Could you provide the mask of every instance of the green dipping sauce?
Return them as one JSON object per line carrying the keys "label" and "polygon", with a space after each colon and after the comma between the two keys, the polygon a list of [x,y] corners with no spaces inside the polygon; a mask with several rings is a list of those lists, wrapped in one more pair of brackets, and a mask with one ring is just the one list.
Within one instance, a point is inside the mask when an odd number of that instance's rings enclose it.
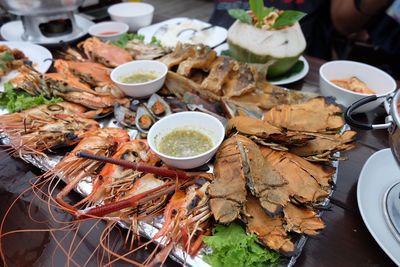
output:
{"label": "green dipping sauce", "polygon": [[209,150],[214,146],[210,137],[196,130],[182,129],[177,129],[172,131],[163,137],[160,141],[158,148],[161,153],[171,156],[180,157],[188,157],[198,155]]}
{"label": "green dipping sauce", "polygon": [[157,73],[150,71],[139,71],[141,72],[136,72],[130,75],[126,76],[120,78],[120,81],[123,83],[135,84],[142,83],[154,80],[158,78],[158,77]]}

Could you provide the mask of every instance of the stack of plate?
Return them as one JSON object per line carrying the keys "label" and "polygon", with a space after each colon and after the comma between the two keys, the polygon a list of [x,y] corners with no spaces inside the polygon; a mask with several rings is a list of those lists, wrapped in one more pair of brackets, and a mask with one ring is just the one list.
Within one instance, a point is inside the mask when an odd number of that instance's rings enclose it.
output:
{"label": "stack of plate", "polygon": [[396,264],[400,266],[400,241],[395,233],[393,228],[389,222],[385,213],[386,209],[386,198],[387,194],[394,184],[400,182],[400,168],[391,152],[389,148],[374,153],[366,162],[362,170],[358,181],[357,194],[358,205],[360,210],[361,215],[369,231],[380,246],[385,252]]}

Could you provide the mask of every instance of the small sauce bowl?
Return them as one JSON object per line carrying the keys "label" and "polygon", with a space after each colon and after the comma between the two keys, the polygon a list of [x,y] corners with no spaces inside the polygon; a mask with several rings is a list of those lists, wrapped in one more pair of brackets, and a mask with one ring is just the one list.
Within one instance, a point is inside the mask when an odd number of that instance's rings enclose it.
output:
{"label": "small sauce bowl", "polygon": [[[148,143],[152,151],[158,155],[162,160],[165,163],[170,166],[182,169],[189,169],[201,166],[209,161],[214,155],[224,139],[225,133],[225,129],[222,123],[216,118],[205,113],[199,112],[189,111],[187,112],[181,112],[173,114],[163,118],[155,123],[150,130],[147,137]],[[213,145],[211,149],[198,155],[187,157],[178,157],[170,156],[160,152],[158,149],[158,145],[164,136],[177,129],[185,129],[196,130],[208,136],[211,140]]]}
{"label": "small sauce bowl", "polygon": [[[338,80],[347,79],[351,77],[356,77],[365,83],[370,88],[376,91],[376,95],[388,94],[395,91],[397,87],[395,80],[387,73],[375,67],[359,62],[343,60],[337,60],[328,62],[322,65],[319,70],[320,82],[319,82],[321,94],[326,97],[335,97],[337,103],[342,105],[346,108],[355,102],[373,94],[359,93],[341,87],[332,82],[332,80]],[[375,109],[385,100],[382,98],[377,101],[369,103],[355,110],[354,113],[363,113]]]}
{"label": "small sauce bowl", "polygon": [[103,41],[112,41],[116,40],[122,36],[124,34],[128,32],[129,28],[127,24],[120,22],[108,21],[110,22],[102,22],[91,26],[88,30],[89,34],[93,36],[98,38]]}
{"label": "small sauce bowl", "polygon": [[[144,98],[149,96],[156,92],[161,88],[164,83],[168,69],[166,65],[158,61],[152,60],[136,60],[121,65],[116,68],[112,71],[110,76],[112,81],[127,95],[133,97],[140,98]],[[137,72],[150,72],[155,73],[157,77],[156,79],[141,83],[125,83],[120,80],[125,77],[126,77]]]}

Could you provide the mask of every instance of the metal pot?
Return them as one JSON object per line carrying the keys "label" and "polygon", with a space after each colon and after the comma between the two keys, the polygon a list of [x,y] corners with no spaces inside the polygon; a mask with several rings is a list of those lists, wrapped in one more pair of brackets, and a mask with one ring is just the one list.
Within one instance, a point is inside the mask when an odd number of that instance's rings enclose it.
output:
{"label": "metal pot", "polygon": [[[354,103],[349,107],[347,109],[345,113],[345,120],[350,126],[365,130],[382,129],[388,129],[389,135],[389,140],[392,153],[400,165],[400,124],[399,107],[400,89],[398,89],[394,92],[386,95],[373,95],[362,99]],[[383,200],[383,213],[387,224],[397,240],[400,242],[400,182],[396,182],[387,189],[382,200]],[[384,124],[370,124],[359,122],[352,117],[354,110],[363,105],[376,100],[380,98],[385,98],[385,108],[388,114]]]}
{"label": "metal pot", "polygon": [[77,10],[80,5],[82,4],[84,0],[0,0],[0,5],[6,9],[11,13],[16,15],[29,16],[44,15],[60,13]]}
{"label": "metal pot", "polygon": [[[389,139],[391,150],[397,161],[400,165],[400,117],[399,113],[398,106],[400,95],[400,89],[398,89],[394,92],[389,94],[379,95],[372,95],[362,99],[354,103],[348,107],[345,113],[345,119],[348,124],[353,127],[365,130],[384,129],[388,129],[389,135]],[[354,111],[359,107],[376,100],[381,98],[385,98],[385,108],[388,115],[385,119],[385,124],[373,124],[363,123],[353,118]]]}
{"label": "metal pot", "polygon": [[0,0],[0,5],[11,13],[19,16],[23,27],[23,31],[21,34],[21,39],[25,41],[42,44],[57,44],[61,42],[66,42],[74,40],[86,34],[86,29],[79,27],[78,23],[75,17],[74,13],[85,0]]}

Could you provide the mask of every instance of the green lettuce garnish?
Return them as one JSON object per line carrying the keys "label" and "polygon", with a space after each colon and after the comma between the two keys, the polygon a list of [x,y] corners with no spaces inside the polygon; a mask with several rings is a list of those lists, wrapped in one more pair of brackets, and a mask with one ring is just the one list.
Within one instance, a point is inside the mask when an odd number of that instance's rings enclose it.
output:
{"label": "green lettuce garnish", "polygon": [[[292,25],[298,21],[306,15],[306,13],[300,11],[290,10],[286,10],[280,12],[278,17],[275,22],[270,28],[280,28]],[[263,19],[269,15],[272,11],[278,11],[273,7],[264,7],[264,0],[249,0],[250,9],[257,19],[257,23],[258,24],[254,25],[260,28],[263,26]],[[246,10],[240,9],[231,9],[227,11],[232,17],[244,23],[251,24],[252,26],[252,19]]]}
{"label": "green lettuce garnish", "polygon": [[150,44],[154,44],[160,46],[161,46],[161,42],[157,37],[153,36],[152,36]]}
{"label": "green lettuce garnish", "polygon": [[8,52],[3,52],[5,53],[0,54],[0,61],[11,61],[15,60],[15,59],[12,53]]}
{"label": "green lettuce garnish", "polygon": [[48,104],[61,102],[64,100],[60,98],[56,98],[46,99],[43,95],[37,96],[32,96],[24,92],[14,90],[11,83],[8,82],[4,84],[4,92],[0,93],[0,107],[5,108],[11,113],[16,112],[27,109],[43,104]]}
{"label": "green lettuce garnish", "polygon": [[277,252],[271,251],[260,246],[256,241],[256,237],[254,234],[248,235],[240,225],[236,223],[232,223],[228,226],[218,225],[214,228],[213,236],[205,237],[203,238],[205,244],[212,248],[212,254],[204,255],[204,260],[214,267],[234,266],[239,267],[243,266],[250,267],[258,267],[274,265],[279,262],[280,256]]}
{"label": "green lettuce garnish", "polygon": [[[127,33],[123,35],[117,40],[111,43],[121,48],[125,48],[128,42],[132,40],[135,40],[144,41],[145,37],[144,35],[128,33]],[[150,44],[154,44],[160,46],[161,46],[161,41],[154,36],[151,39]]]}
{"label": "green lettuce garnish", "polygon": [[144,35],[129,33],[125,33],[125,34],[121,36],[118,40],[112,42],[112,44],[113,44],[121,48],[125,48],[126,45],[129,41],[134,40],[138,40],[143,41],[145,37]]}

